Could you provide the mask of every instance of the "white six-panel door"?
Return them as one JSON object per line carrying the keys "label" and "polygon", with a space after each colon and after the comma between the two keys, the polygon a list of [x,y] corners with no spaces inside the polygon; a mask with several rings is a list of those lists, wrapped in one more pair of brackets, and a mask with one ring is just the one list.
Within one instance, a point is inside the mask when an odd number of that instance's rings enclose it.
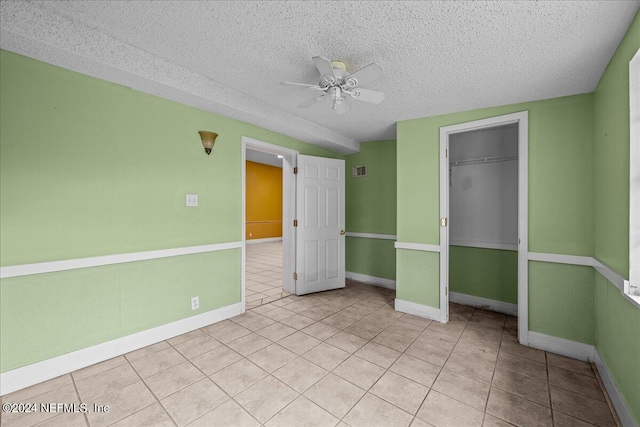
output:
{"label": "white six-panel door", "polygon": [[296,191],[296,216],[297,220],[296,235],[296,294],[300,295],[344,287],[345,283],[345,192],[344,160],[340,160],[302,155],[298,155],[298,167]]}

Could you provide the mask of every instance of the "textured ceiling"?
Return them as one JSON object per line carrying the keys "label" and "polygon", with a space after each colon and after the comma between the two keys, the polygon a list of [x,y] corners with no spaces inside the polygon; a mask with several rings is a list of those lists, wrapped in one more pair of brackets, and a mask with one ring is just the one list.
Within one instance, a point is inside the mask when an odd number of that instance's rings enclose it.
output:
{"label": "textured ceiling", "polygon": [[[325,2],[129,1],[42,1],[0,2],[0,47],[11,51],[251,123],[344,153],[357,152],[360,141],[395,139],[395,123],[400,120],[588,92],[593,91],[638,8],[639,1],[581,1],[401,2],[329,1]],[[344,61],[351,72],[375,62],[384,67],[385,77],[366,87],[384,91],[388,97],[379,105],[353,101],[350,113],[338,116],[324,102],[302,110],[295,106],[314,95],[307,90],[280,86],[282,80],[315,84],[319,77],[310,57],[317,55]]]}

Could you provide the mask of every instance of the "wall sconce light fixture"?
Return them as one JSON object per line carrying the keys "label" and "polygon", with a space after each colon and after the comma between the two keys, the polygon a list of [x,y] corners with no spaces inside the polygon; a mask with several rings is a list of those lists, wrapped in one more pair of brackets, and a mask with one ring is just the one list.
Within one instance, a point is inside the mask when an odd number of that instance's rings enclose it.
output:
{"label": "wall sconce light fixture", "polygon": [[215,143],[215,141],[218,136],[218,134],[214,132],[204,131],[200,131],[198,132],[201,138],[203,147],[204,147],[206,154],[208,155],[210,154]]}

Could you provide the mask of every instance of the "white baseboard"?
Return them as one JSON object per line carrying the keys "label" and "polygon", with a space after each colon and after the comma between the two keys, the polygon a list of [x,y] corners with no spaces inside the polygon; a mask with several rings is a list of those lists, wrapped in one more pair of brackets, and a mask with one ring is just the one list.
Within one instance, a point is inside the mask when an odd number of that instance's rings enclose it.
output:
{"label": "white baseboard", "polygon": [[529,346],[576,359],[591,362],[595,364],[600,376],[623,427],[638,427],[623,395],[620,391],[612,375],[598,351],[594,346],[534,332],[530,331],[528,333]]}
{"label": "white baseboard", "polygon": [[597,350],[596,348],[594,352],[595,360],[595,364],[601,379],[608,393],[610,399],[620,419],[621,423],[624,427],[638,427],[623,395],[620,391],[606,364]]}
{"label": "white baseboard", "polygon": [[593,362],[595,359],[595,353],[596,351],[594,346],[543,334],[530,331],[528,333],[528,345],[538,349],[547,351],[564,356],[584,361]]}
{"label": "white baseboard", "polygon": [[18,368],[0,374],[0,395],[4,395],[27,387],[130,352],[147,346],[238,315],[243,312],[243,304],[242,302],[183,319],[93,346]]}
{"label": "white baseboard", "polygon": [[514,316],[518,316],[518,305],[514,304],[480,297],[456,292],[449,292],[449,301],[454,303],[476,307]]}
{"label": "white baseboard", "polygon": [[283,237],[274,237],[272,238],[250,239],[252,240],[247,239],[246,242],[247,245],[265,243],[272,242],[276,242],[283,241]]}
{"label": "white baseboard", "polygon": [[345,271],[345,277],[348,279],[373,285],[390,289],[396,289],[396,281],[394,280],[372,276],[362,274],[353,272]]}
{"label": "white baseboard", "polygon": [[405,313],[442,322],[442,314],[440,309],[395,298],[395,310]]}

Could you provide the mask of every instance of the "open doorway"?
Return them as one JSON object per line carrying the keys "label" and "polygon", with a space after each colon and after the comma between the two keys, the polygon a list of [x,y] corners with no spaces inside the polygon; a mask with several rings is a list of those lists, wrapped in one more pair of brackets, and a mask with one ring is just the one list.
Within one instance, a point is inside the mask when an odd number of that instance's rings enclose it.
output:
{"label": "open doorway", "polygon": [[442,321],[449,321],[449,301],[518,316],[518,338],[521,344],[527,344],[528,321],[527,316],[527,140],[527,113],[523,112],[441,128],[440,140],[441,148],[440,165],[441,255],[440,276]]}
{"label": "open doorway", "polygon": [[276,300],[295,292],[295,282],[293,278],[295,250],[295,238],[293,230],[293,218],[295,210],[295,185],[293,174],[298,152],[282,147],[249,138],[243,136],[242,177],[242,225],[243,229],[242,300],[247,310]]}
{"label": "open doorway", "polygon": [[[257,307],[263,303],[269,303],[289,294],[301,295],[345,287],[345,198],[344,160],[304,155],[300,155],[297,151],[242,136],[242,301],[244,309]],[[259,159],[265,163],[274,162],[264,166],[282,167],[282,213],[281,220],[274,218],[264,221],[253,220],[247,223],[247,165]],[[268,255],[251,247],[262,229],[274,229],[280,220],[282,231],[282,290],[278,286],[279,270],[279,256],[277,252]],[[266,277],[259,278],[255,275],[259,266],[268,273]],[[266,237],[262,243],[278,243],[280,237]],[[247,253],[258,258],[247,262]],[[299,166],[300,173],[296,174]]]}
{"label": "open doorway", "polygon": [[283,177],[282,170],[283,156],[246,148],[245,173],[246,190],[245,197],[245,233],[246,241],[245,280],[246,290],[245,298],[247,309],[278,300],[287,295],[284,291],[282,283],[283,275],[283,238],[282,229],[283,199]]}

